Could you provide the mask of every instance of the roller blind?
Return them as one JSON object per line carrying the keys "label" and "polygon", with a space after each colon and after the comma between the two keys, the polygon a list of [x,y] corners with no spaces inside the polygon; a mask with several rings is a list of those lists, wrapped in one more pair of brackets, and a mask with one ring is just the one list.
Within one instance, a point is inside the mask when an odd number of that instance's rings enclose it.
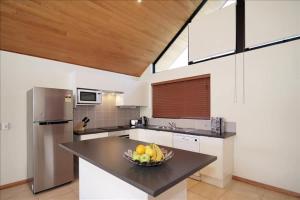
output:
{"label": "roller blind", "polygon": [[210,119],[210,75],[201,75],[203,76],[192,77],[164,82],[152,84],[152,98],[153,117],[160,118],[181,118]]}
{"label": "roller blind", "polygon": [[245,0],[245,17],[246,43],[246,47],[253,47],[295,36],[300,36],[300,1],[296,0],[284,0],[280,1],[276,0],[260,1],[262,0]]}
{"label": "roller blind", "polygon": [[236,5],[234,4],[227,7],[208,14],[200,14],[195,17],[192,21],[189,27],[189,61],[196,61],[226,53],[235,51],[236,41],[235,42],[236,37]]}

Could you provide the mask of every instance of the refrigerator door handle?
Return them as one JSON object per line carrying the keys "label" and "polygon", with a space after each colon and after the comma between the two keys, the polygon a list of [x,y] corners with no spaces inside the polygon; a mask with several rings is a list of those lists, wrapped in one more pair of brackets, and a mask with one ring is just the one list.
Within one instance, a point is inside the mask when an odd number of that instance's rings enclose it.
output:
{"label": "refrigerator door handle", "polygon": [[73,120],[63,120],[61,121],[49,121],[39,122],[39,125],[45,125],[60,124],[65,124],[70,122],[71,121]]}

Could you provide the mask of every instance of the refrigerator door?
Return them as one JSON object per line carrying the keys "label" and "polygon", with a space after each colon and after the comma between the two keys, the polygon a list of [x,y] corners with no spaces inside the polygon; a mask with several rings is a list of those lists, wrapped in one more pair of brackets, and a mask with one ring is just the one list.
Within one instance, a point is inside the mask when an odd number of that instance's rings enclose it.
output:
{"label": "refrigerator door", "polygon": [[73,168],[73,155],[69,153],[60,147],[59,146],[60,143],[73,142],[73,121],[58,121],[56,122],[46,122],[34,123],[33,128],[33,147],[34,145],[33,154],[33,192],[35,193],[72,181],[74,177]]}
{"label": "refrigerator door", "polygon": [[35,122],[46,121],[52,121],[57,120],[55,121],[64,120],[72,120],[73,118],[73,110],[72,95],[72,91],[70,90],[59,89],[45,88],[35,87],[33,90],[33,121]]}

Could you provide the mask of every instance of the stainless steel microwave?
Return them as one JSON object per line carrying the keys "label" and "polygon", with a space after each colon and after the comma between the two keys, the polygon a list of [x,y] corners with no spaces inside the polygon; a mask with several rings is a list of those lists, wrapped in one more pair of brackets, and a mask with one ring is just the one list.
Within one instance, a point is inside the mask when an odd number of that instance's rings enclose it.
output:
{"label": "stainless steel microwave", "polygon": [[100,104],[102,101],[102,94],[100,90],[91,89],[81,88],[77,88],[77,104],[86,104],[84,105]]}

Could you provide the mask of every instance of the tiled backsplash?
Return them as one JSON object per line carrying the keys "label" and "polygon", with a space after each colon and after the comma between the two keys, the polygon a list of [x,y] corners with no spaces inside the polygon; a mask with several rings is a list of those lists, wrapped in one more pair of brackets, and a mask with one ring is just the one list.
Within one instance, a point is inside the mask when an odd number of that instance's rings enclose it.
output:
{"label": "tiled backsplash", "polygon": [[[211,128],[211,121],[209,120],[190,119],[176,119],[158,118],[150,118],[149,120],[149,124],[154,125],[165,126],[169,126],[168,122],[175,122],[177,127],[186,128],[193,128],[197,129],[210,130]],[[236,132],[236,123],[234,122],[226,122],[225,120],[225,131],[228,132]]]}
{"label": "tiled backsplash", "polygon": [[74,110],[74,128],[86,115],[90,120],[86,128],[92,128],[107,127],[114,126],[129,125],[129,121],[132,119],[138,119],[140,115],[140,108],[121,108],[116,106],[116,96],[112,94],[104,94],[102,97],[102,104],[91,106],[87,105],[77,106]]}

